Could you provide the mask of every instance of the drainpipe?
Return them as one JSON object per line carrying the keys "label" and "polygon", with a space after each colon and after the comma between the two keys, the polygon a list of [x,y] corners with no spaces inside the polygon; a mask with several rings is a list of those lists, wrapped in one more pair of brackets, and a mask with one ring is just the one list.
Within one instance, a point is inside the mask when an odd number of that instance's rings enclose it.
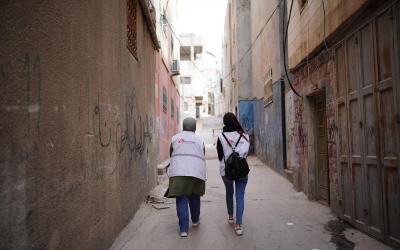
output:
{"label": "drainpipe", "polygon": [[158,50],[160,49],[160,45],[157,37],[156,30],[156,19],[155,21],[156,16],[155,9],[153,3],[149,0],[139,0],[139,3],[141,8],[150,33],[153,44],[155,49]]}
{"label": "drainpipe", "polygon": [[283,167],[285,171],[287,168],[287,152],[286,133],[286,117],[285,98],[285,82],[283,78],[280,79],[281,95],[281,100],[282,118],[281,116],[282,122],[282,145],[283,163]]}
{"label": "drainpipe", "polygon": [[280,14],[278,30],[279,34],[279,41],[278,46],[280,46],[279,53],[280,58],[281,58],[280,62],[281,80],[280,78],[281,84],[281,109],[282,118],[281,116],[282,122],[282,146],[283,162],[283,166],[284,170],[287,170],[287,152],[286,131],[286,112],[285,103],[286,83],[285,66],[283,61],[283,57],[286,57],[286,62],[288,58],[288,48],[287,44],[283,49],[282,43],[283,45],[285,31],[286,27],[287,13],[287,5],[285,0],[282,5],[280,0],[276,0],[280,4],[279,8],[279,12]]}

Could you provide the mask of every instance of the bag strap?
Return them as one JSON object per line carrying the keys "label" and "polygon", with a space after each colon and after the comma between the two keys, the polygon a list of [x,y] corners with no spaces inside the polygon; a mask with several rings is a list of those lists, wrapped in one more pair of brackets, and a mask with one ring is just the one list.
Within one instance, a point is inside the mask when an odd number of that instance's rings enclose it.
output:
{"label": "bag strap", "polygon": [[243,136],[243,134],[240,134],[240,136],[238,140],[235,145],[235,149],[236,148],[240,140]]}
{"label": "bag strap", "polygon": [[240,134],[240,136],[234,147],[232,145],[227,138],[223,132],[222,134],[226,141],[233,151],[235,151],[236,148],[240,140],[243,136],[243,134]]}
{"label": "bag strap", "polygon": [[231,144],[223,132],[222,134],[229,146],[233,149],[232,145]]}

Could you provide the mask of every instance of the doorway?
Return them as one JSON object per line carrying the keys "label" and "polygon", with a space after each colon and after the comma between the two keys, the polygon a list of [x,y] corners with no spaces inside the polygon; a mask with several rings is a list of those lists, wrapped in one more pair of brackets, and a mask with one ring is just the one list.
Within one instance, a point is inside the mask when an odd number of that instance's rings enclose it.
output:
{"label": "doorway", "polygon": [[325,92],[321,92],[313,97],[313,104],[315,117],[314,121],[315,133],[315,177],[316,189],[315,196],[318,201],[326,205],[329,205],[329,192],[330,194],[329,185],[329,176],[328,153],[326,121],[326,113]]}

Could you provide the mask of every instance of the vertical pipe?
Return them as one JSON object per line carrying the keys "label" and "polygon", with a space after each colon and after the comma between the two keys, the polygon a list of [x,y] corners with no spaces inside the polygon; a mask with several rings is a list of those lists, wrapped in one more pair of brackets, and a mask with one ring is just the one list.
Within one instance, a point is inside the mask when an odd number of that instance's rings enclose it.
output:
{"label": "vertical pipe", "polygon": [[281,85],[281,101],[282,117],[281,115],[282,123],[282,147],[283,161],[283,165],[284,169],[287,169],[287,153],[286,134],[286,118],[285,99],[285,82],[283,78],[280,79]]}

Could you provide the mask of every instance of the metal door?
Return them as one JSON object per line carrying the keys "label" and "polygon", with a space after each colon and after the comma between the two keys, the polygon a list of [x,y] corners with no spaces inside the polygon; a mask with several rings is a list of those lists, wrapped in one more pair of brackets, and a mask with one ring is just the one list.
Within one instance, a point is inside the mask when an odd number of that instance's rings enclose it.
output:
{"label": "metal door", "polygon": [[328,159],[327,146],[326,123],[325,102],[325,98],[324,94],[320,94],[315,97],[315,101],[314,105],[316,113],[316,142],[317,148],[316,153],[317,157],[316,161],[317,169],[316,168],[317,198],[318,200],[324,203],[329,204],[329,180]]}
{"label": "metal door", "polygon": [[338,151],[338,159],[341,181],[342,197],[340,201],[343,218],[367,232],[391,243],[400,245],[400,203],[399,142],[399,112],[397,92],[399,87],[398,64],[399,57],[396,34],[400,31],[395,23],[399,21],[400,17],[399,4],[391,6],[377,15],[368,23],[352,34],[336,48],[336,74],[338,137],[339,146]]}

